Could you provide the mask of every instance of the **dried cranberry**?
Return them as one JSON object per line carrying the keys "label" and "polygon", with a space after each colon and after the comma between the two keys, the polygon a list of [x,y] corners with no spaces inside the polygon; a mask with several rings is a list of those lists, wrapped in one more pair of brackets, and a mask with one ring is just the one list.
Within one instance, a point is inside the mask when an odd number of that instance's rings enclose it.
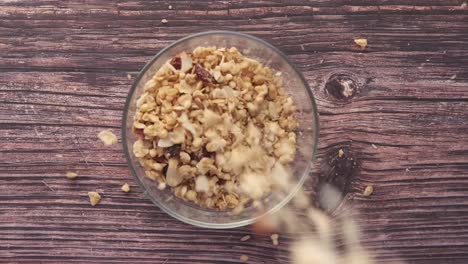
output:
{"label": "dried cranberry", "polygon": [[133,130],[134,134],[139,138],[142,139],[144,138],[144,134],[143,129],[139,129],[135,128]]}
{"label": "dried cranberry", "polygon": [[216,82],[214,78],[210,75],[210,73],[199,64],[196,64],[195,67],[195,71],[197,78],[203,82],[206,85],[214,84]]}
{"label": "dried cranberry", "polygon": [[175,69],[180,70],[181,68],[181,58],[179,57],[174,57],[170,62],[170,63]]}

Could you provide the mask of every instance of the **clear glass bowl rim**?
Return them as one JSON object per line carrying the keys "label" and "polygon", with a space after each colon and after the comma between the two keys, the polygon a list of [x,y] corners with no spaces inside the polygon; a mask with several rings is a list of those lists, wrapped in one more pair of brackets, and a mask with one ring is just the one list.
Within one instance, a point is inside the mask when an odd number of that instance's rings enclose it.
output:
{"label": "clear glass bowl rim", "polygon": [[[264,40],[248,34],[232,31],[215,30],[213,31],[207,31],[194,34],[181,38],[167,46],[157,53],[140,71],[138,75],[135,79],[127,96],[124,108],[122,120],[122,142],[127,163],[133,177],[148,198],[157,206],[166,213],[180,221],[196,226],[200,227],[216,229],[222,229],[239,227],[252,224],[266,215],[271,214],[279,210],[291,200],[304,183],[311,169],[311,164],[315,158],[318,145],[319,125],[319,119],[315,98],[306,80],[302,74],[292,62],[287,57],[283,52]],[[261,215],[248,219],[231,223],[208,223],[188,218],[164,206],[164,204],[154,198],[146,192],[146,189],[138,177],[131,159],[128,145],[127,144],[127,117],[132,97],[143,75],[160,56],[173,47],[181,43],[194,38],[208,36],[210,35],[231,35],[252,40],[257,42],[266,47],[272,50],[280,56],[294,71],[299,77],[307,91],[312,106],[314,118],[313,130],[314,134],[312,153],[307,169],[303,173],[297,184],[293,189],[280,203]]]}

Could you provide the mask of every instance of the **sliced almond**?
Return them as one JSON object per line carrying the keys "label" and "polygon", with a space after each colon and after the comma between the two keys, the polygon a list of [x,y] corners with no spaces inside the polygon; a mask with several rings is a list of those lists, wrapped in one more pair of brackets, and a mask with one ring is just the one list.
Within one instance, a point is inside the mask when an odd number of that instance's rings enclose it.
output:
{"label": "sliced almond", "polygon": [[182,182],[183,178],[183,176],[178,174],[177,172],[177,168],[179,161],[176,159],[169,159],[168,164],[168,166],[166,174],[166,182],[169,186],[174,187],[178,185]]}
{"label": "sliced almond", "polygon": [[182,53],[180,56],[181,60],[181,67],[180,71],[185,73],[186,72],[190,70],[193,67],[192,60],[186,53]]}

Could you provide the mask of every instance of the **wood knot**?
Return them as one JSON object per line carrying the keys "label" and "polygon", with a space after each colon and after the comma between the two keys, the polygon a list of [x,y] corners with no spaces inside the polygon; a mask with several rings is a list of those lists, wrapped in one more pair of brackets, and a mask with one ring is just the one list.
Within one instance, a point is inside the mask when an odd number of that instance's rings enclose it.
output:
{"label": "wood knot", "polygon": [[327,211],[332,211],[338,207],[342,200],[350,190],[351,183],[355,177],[358,166],[358,163],[352,151],[347,147],[342,147],[340,148],[334,148],[327,153],[324,158],[324,162],[321,162],[318,188],[317,192],[319,197],[320,206]]}
{"label": "wood knot", "polygon": [[333,96],[337,100],[346,102],[355,96],[359,91],[360,87],[359,83],[353,75],[346,73],[338,73],[330,76],[325,85],[325,91],[329,94]]}

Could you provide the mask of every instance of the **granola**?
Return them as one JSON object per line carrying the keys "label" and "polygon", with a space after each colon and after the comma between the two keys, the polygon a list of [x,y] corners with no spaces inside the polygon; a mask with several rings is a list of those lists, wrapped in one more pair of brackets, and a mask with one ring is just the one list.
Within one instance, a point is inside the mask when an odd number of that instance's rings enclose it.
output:
{"label": "granola", "polygon": [[285,166],[294,160],[296,149],[296,129],[298,125],[295,115],[296,107],[292,99],[284,89],[280,73],[274,71],[255,60],[245,57],[235,48],[198,47],[190,53],[181,53],[166,62],[144,86],[144,92],[137,101],[137,111],[134,118],[133,129],[138,138],[133,145],[133,153],[145,171],[145,175],[156,182],[158,189],[162,190],[169,186],[176,196],[204,207],[222,210],[233,209],[239,212],[248,202],[259,201],[273,191],[284,178],[271,176],[285,171]]}

